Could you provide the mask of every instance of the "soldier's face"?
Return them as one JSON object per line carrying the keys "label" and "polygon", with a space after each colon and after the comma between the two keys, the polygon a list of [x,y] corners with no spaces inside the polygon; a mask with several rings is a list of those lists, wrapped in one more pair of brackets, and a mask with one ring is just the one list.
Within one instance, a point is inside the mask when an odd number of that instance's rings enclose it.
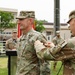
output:
{"label": "soldier's face", "polygon": [[14,32],[11,34],[15,37],[17,37],[17,32]]}
{"label": "soldier's face", "polygon": [[25,19],[19,19],[18,22],[20,25],[20,29],[22,30],[26,30],[27,29],[29,24],[28,23],[28,19],[27,18]]}
{"label": "soldier's face", "polygon": [[57,37],[60,37],[60,34],[57,34]]}
{"label": "soldier's face", "polygon": [[70,30],[71,30],[73,35],[75,36],[75,18],[74,18],[69,22],[70,26]]}

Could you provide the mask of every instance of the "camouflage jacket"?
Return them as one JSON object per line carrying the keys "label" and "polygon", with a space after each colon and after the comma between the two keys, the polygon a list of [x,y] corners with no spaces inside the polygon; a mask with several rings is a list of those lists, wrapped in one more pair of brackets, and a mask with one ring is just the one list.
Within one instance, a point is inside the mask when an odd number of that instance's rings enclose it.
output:
{"label": "camouflage jacket", "polygon": [[[54,56],[54,59],[56,60],[57,56],[59,56],[59,55],[63,57],[57,57],[64,61],[63,63],[64,63],[64,70],[63,73],[64,75],[67,75],[68,74],[68,75],[75,75],[75,54],[74,53],[75,53],[75,37],[74,37],[68,40],[68,42],[67,43],[63,41],[63,43],[60,43],[57,45],[53,47],[46,47],[43,45],[44,44],[38,41],[37,43],[36,42],[34,46],[35,46],[36,51],[37,55],[40,59],[46,59],[46,60],[50,60],[53,59],[53,56]],[[69,51],[69,52],[66,52],[67,53],[67,56],[66,55],[64,56],[64,53],[61,53],[64,47],[66,51]],[[59,54],[63,54],[63,56]],[[66,46],[67,46],[67,49],[66,49]],[[71,54],[70,52],[72,52]],[[53,56],[50,55],[53,55]],[[70,51],[69,51],[70,50]],[[73,53],[74,52],[74,53]],[[68,61],[68,62],[67,61]]]}
{"label": "camouflage jacket", "polygon": [[[34,47],[34,43],[37,39],[44,43],[46,43],[47,40],[46,39],[42,34],[32,29],[32,30],[29,31],[26,35],[22,35],[19,40],[19,44],[17,50],[18,48],[17,52],[18,50],[17,54],[18,52],[18,59],[17,66],[17,70],[16,75],[40,75],[40,73],[40,69],[41,71],[42,72],[41,68],[40,64],[41,65],[40,61],[41,62],[43,60],[39,61],[39,57],[37,55],[36,51]],[[51,73],[49,72],[50,70],[49,69],[47,70],[49,73],[48,75]],[[47,69],[43,70],[46,71],[46,70]],[[44,75],[42,73],[41,73],[41,74]],[[47,75],[46,73],[45,75]]]}
{"label": "camouflage jacket", "polygon": [[11,38],[7,40],[6,43],[6,50],[11,50],[15,48],[16,49],[18,43],[18,39],[15,40]]}
{"label": "camouflage jacket", "polygon": [[[73,50],[75,50],[75,37],[72,37],[72,38],[68,40],[68,42],[67,46]],[[73,67],[75,71],[75,58],[72,59],[70,59],[70,60],[72,67],[72,69]]]}

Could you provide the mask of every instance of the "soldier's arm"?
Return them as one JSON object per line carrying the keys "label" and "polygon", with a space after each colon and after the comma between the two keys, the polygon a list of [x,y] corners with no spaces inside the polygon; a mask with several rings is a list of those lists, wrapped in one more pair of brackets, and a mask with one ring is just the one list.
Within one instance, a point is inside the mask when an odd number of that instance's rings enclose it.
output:
{"label": "soldier's arm", "polygon": [[[54,57],[55,54],[61,50],[62,46],[63,46],[65,45],[62,45],[62,42],[60,45],[56,46],[53,46],[47,47],[42,43],[38,40],[37,40],[34,45],[35,49],[36,49],[36,53],[39,58],[48,60],[52,59],[56,59]],[[51,45],[51,44],[50,43],[50,45]]]}
{"label": "soldier's arm", "polygon": [[10,43],[10,40],[7,40],[5,46],[6,50],[11,50],[16,48],[14,46],[11,41]]}
{"label": "soldier's arm", "polygon": [[9,45],[8,41],[6,41],[5,48],[7,50],[9,50],[9,46],[7,45]]}

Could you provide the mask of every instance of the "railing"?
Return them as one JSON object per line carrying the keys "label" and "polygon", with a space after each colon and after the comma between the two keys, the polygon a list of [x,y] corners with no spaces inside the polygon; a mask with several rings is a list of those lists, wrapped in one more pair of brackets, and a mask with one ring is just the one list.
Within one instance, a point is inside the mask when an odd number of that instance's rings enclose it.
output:
{"label": "railing", "polygon": [[6,41],[0,41],[0,54],[5,54],[6,53],[5,49],[5,45]]}

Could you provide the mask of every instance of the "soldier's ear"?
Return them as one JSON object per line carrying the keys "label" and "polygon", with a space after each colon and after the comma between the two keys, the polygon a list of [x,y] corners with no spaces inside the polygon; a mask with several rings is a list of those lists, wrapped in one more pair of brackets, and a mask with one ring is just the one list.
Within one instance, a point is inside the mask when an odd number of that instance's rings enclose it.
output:
{"label": "soldier's ear", "polygon": [[74,21],[75,23],[75,19],[74,17]]}
{"label": "soldier's ear", "polygon": [[34,23],[34,19],[33,18],[29,18],[30,23],[33,25]]}

